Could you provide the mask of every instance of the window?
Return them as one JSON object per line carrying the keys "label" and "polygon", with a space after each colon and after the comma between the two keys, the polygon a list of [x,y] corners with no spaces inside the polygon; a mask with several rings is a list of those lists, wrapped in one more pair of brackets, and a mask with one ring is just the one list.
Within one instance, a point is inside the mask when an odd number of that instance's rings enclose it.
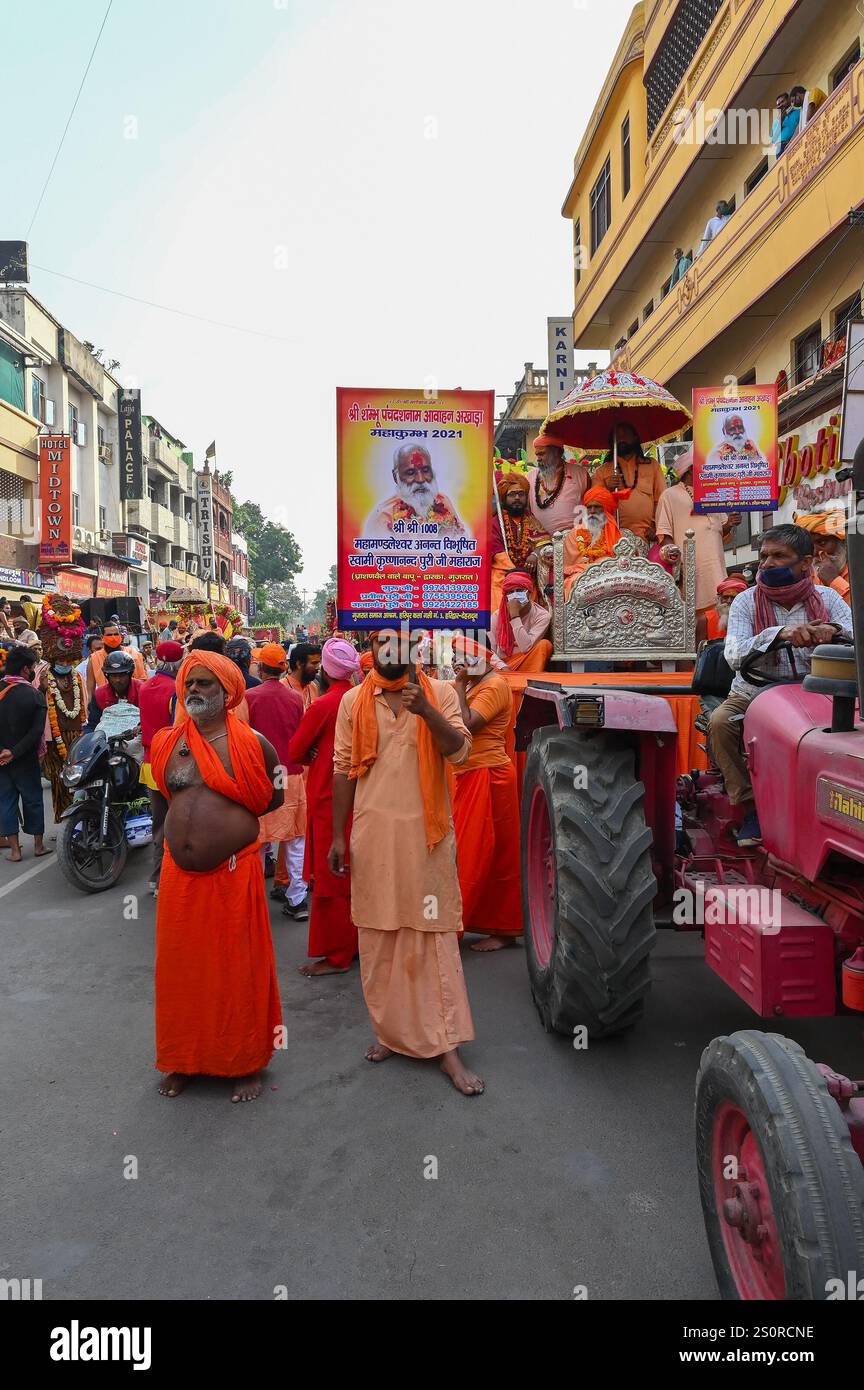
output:
{"label": "window", "polygon": [[614,350],[616,353],[626,346],[627,337],[622,337],[616,342]]}
{"label": "window", "polygon": [[727,207],[728,215],[731,216],[736,211],[736,197],[734,194],[732,197],[725,200]]}
{"label": "window", "polygon": [[628,339],[633,336],[637,332],[639,327],[639,323],[638,318],[631,323],[629,327],[627,335]]}
{"label": "window", "polygon": [[662,283],[661,287],[660,298],[663,299],[668,295],[672,286],[671,275]]}
{"label": "window", "polygon": [[817,323],[796,339],[795,344],[795,384],[799,384],[815,375],[819,369],[821,356],[821,324]]}
{"label": "window", "polygon": [[582,260],[581,237],[581,222],[578,218],[574,224],[574,256],[575,278],[575,284],[578,285],[581,278]]}
{"label": "window", "polygon": [[591,221],[591,253],[593,257],[609,228],[611,221],[611,176],[610,157],[607,156],[601,173],[591,192],[590,199]]}
{"label": "window", "polygon": [[80,526],[80,499],[78,493],[72,493],[72,522],[73,526]]}
{"label": "window", "polygon": [[99,528],[101,532],[107,530],[106,508],[103,506],[99,506]]}
{"label": "window", "polygon": [[860,40],[857,40],[831,75],[831,91],[835,90],[845,79],[860,60]]}
{"label": "window", "polygon": [[862,317],[862,300],[861,293],[859,290],[855,295],[836,308],[833,312],[833,331],[836,336],[845,335],[849,323]]}
{"label": "window", "polygon": [[630,160],[630,118],[628,113],[625,117],[621,129],[622,184],[622,199],[626,197],[629,192],[631,185]]}
{"label": "window", "polygon": [[26,535],[25,525],[30,525],[31,495],[33,484],[27,482],[16,474],[0,469],[0,535],[13,536],[20,539]]}
{"label": "window", "polygon": [[749,195],[767,173],[769,166],[768,157],[764,157],[745,181],[745,196]]}
{"label": "window", "polygon": [[688,69],[722,4],[722,0],[680,0],[677,10],[664,35],[663,41],[645,79],[647,99],[648,133],[650,137],[658,125],[666,109],[675,96]]}
{"label": "window", "polygon": [[643,312],[643,324],[653,312],[655,307],[653,297],[645,306]]}
{"label": "window", "polygon": [[32,408],[31,412],[34,418],[44,424],[48,423],[46,416],[46,391],[44,381],[34,373],[31,379],[31,390]]}

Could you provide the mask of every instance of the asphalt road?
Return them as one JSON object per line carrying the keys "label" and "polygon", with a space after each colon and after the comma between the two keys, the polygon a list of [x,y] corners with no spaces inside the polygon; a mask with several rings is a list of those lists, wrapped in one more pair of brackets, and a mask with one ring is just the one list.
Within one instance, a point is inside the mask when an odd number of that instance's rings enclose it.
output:
{"label": "asphalt road", "polygon": [[[0,1276],[43,1279],[43,1298],[272,1299],[283,1288],[289,1297],[416,1299],[568,1299],[583,1285],[589,1299],[715,1299],[717,1294],[702,1228],[691,1136],[692,1095],[700,1050],[714,1035],[757,1023],[702,963],[700,939],[661,932],[648,1020],[626,1037],[575,1051],[566,1039],[544,1035],[531,1002],[522,948],[484,957],[465,951],[465,969],[478,1038],[465,1053],[488,1082],[485,1096],[469,1100],[456,1095],[434,1065],[395,1058],[375,1067],[362,1058],[369,1034],[356,966],[349,976],[307,982],[294,969],[305,957],[306,928],[272,912],[289,1048],[274,1059],[262,1098],[252,1105],[231,1105],[227,1082],[199,1082],[174,1101],[158,1096],[153,1066],[152,975],[155,902],[146,893],[150,851],[139,850],[117,890],[92,898],[69,889],[53,861],[0,862],[2,1097],[0,1140],[6,1172]],[[852,1019],[811,1021],[785,1027],[814,1057],[860,1074],[861,1026]]]}

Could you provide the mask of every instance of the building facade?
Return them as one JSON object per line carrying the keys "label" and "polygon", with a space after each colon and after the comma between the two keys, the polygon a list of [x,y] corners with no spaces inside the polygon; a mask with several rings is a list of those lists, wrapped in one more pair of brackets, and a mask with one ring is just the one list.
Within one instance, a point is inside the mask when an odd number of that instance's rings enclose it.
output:
{"label": "building facade", "polygon": [[200,562],[192,453],[154,417],[145,414],[142,418],[142,442],[146,498],[126,502],[126,518],[129,537],[139,542],[146,541],[149,567],[148,600],[151,605],[164,602],[175,589],[200,588]]}
{"label": "building facade", "polygon": [[231,602],[236,609],[248,619],[250,615],[249,573],[248,558],[248,547],[245,537],[234,531],[231,537],[232,555]]}
{"label": "building facade", "polygon": [[[861,316],[864,227],[850,221],[849,210],[862,207],[861,167],[864,163],[864,75],[861,8],[812,0],[648,0],[633,10],[578,151],[562,213],[574,224],[574,341],[577,349],[609,348],[615,365],[656,378],[689,406],[692,387],[778,382],[782,495],[777,520],[817,507],[850,487],[834,477],[843,462],[836,447],[848,321]],[[807,88],[807,120],[781,149],[771,137],[776,97],[797,85]],[[753,539],[772,518],[758,513],[746,515],[730,546],[729,564],[753,557]],[[720,199],[730,208],[728,219],[708,228]]]}
{"label": "building facade", "polygon": [[[56,588],[80,598],[121,596],[128,593],[128,566],[114,555],[112,536],[121,527],[122,513],[116,463],[118,439],[117,416],[117,381],[94,350],[65,328],[27,289],[0,287],[0,353],[2,357],[0,443],[0,512],[0,565],[26,570],[40,582],[30,586]],[[40,570],[38,560],[40,516],[38,476],[38,435],[52,430],[71,436],[72,549],[69,564]]]}

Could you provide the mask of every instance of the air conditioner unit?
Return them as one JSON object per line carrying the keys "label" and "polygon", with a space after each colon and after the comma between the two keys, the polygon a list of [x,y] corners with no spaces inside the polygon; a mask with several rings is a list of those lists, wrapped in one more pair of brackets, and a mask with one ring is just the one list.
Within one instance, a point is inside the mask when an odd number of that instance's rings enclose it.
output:
{"label": "air conditioner unit", "polygon": [[81,542],[83,537],[83,533],[81,528],[75,528],[73,532],[73,541],[77,542]]}
{"label": "air conditioner unit", "polygon": [[104,443],[99,446],[99,460],[107,465],[112,465],[114,460],[113,451],[113,445],[110,443]]}
{"label": "air conditioner unit", "polygon": [[199,563],[198,559],[193,557],[189,559],[187,566],[188,573],[198,576],[199,572]]}
{"label": "air conditioner unit", "polygon": [[89,532],[84,532],[84,542],[87,547],[92,547],[94,543],[94,534]]}
{"label": "air conditioner unit", "polygon": [[105,529],[100,531],[99,534],[100,542],[105,543],[111,543],[112,539],[112,531]]}

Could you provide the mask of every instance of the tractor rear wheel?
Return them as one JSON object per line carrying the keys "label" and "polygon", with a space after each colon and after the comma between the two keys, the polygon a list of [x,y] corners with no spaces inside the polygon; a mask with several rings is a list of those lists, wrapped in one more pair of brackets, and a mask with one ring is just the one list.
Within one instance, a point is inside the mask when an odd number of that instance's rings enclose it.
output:
{"label": "tractor rear wheel", "polygon": [[545,1028],[571,1034],[581,1025],[592,1039],[613,1034],[632,1026],[641,1016],[650,984],[649,955],[656,938],[651,905],[657,889],[650,856],[652,836],[643,816],[644,787],[634,776],[634,751],[612,733],[582,734],[547,727],[534,733],[526,762],[522,796],[522,883],[526,954],[533,996]]}
{"label": "tractor rear wheel", "polygon": [[707,1236],[721,1296],[728,1300],[824,1301],[837,1288],[846,1289],[850,1272],[864,1273],[864,1170],[851,1142],[848,1127],[823,1075],[798,1044],[779,1035],[747,1030],[713,1040],[703,1053],[697,1080],[695,1121],[698,1176]]}

